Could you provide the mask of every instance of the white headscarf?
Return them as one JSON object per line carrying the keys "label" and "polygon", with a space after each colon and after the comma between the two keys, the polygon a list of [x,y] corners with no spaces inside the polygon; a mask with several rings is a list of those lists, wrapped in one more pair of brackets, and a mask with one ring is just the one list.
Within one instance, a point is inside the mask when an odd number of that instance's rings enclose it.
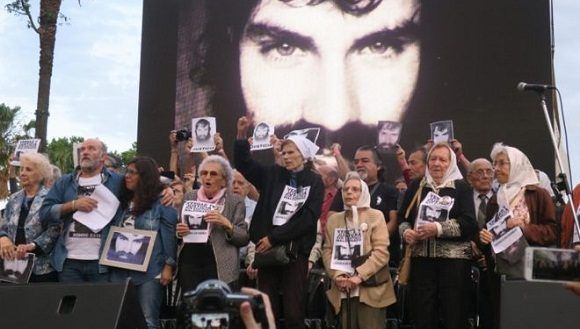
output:
{"label": "white headscarf", "polygon": [[291,140],[296,146],[302,155],[305,161],[313,160],[315,156],[319,149],[319,147],[311,141],[305,137],[301,135],[291,135],[286,138],[287,140]]}
{"label": "white headscarf", "polygon": [[[352,210],[353,223],[355,228],[359,228],[358,208],[370,208],[370,201],[371,199],[369,189],[366,183],[362,180],[357,172],[353,171],[348,173],[347,174],[343,186],[344,187],[349,180],[357,180],[360,182],[361,190],[361,194],[356,204],[350,207],[344,204],[344,210]],[[343,195],[343,204],[344,202],[344,192]]]}
{"label": "white headscarf", "polygon": [[426,170],[425,175],[426,182],[434,188],[437,189],[446,186],[451,182],[460,179],[464,179],[457,165],[456,155],[455,155],[454,151],[450,148],[448,144],[444,143],[438,143],[433,146],[429,152],[427,159],[427,165],[431,154],[435,148],[439,148],[443,146],[449,150],[450,156],[450,164],[442,180],[441,184],[437,184],[433,178],[430,173],[429,168]]}
{"label": "white headscarf", "polygon": [[507,146],[501,143],[495,143],[491,152],[491,157],[494,161],[498,154],[503,153],[507,154],[510,164],[510,170],[508,182],[504,184],[501,184],[497,193],[498,204],[509,207],[510,204],[520,191],[528,185],[535,185],[539,184],[539,181],[535,171],[528,158],[525,154],[518,149],[513,147]]}

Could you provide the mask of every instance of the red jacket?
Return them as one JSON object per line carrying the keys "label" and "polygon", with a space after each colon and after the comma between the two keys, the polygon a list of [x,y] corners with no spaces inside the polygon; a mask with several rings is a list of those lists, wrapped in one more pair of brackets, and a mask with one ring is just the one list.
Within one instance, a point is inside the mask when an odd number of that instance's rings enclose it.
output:
{"label": "red jacket", "polygon": [[[563,248],[572,248],[572,242],[574,229],[574,218],[572,213],[570,204],[568,203],[565,208],[561,220],[561,227],[560,246]],[[578,209],[580,202],[580,184],[573,189],[572,196],[576,209]]]}

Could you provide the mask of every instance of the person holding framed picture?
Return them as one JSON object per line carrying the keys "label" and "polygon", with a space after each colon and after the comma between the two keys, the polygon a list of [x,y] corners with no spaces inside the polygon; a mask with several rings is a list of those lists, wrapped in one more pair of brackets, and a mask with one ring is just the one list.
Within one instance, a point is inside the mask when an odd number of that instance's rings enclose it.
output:
{"label": "person holding framed picture", "polygon": [[[177,219],[177,212],[173,207],[161,205],[160,194],[163,189],[160,179],[157,162],[148,157],[136,157],[128,163],[125,175],[124,185],[121,194],[121,213],[114,219],[116,227],[112,227],[108,237],[101,259],[101,263],[111,266],[110,281],[115,282],[122,282],[130,278],[136,287],[138,299],[142,309],[149,329],[160,328],[159,314],[163,297],[163,287],[168,285],[172,281],[174,269],[176,265],[176,239],[175,234]],[[143,264],[135,264],[135,259],[143,259]]]}

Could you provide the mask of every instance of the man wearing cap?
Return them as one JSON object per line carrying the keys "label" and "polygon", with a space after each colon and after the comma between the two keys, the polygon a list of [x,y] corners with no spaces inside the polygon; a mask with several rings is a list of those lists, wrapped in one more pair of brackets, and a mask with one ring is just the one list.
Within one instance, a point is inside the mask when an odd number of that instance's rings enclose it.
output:
{"label": "man wearing cap", "polygon": [[[250,226],[250,238],[256,245],[256,257],[276,247],[292,243],[292,250],[297,257],[288,264],[259,268],[258,277],[258,288],[269,295],[277,319],[284,318],[286,328],[304,328],[304,301],[307,279],[308,257],[316,237],[316,222],[319,217],[322,203],[324,187],[320,176],[313,171],[311,161],[318,150],[317,146],[303,136],[290,136],[281,142],[281,157],[283,165],[265,166],[252,159],[247,134],[250,123],[247,117],[241,117],[237,124],[238,131],[234,149],[234,160],[236,168],[257,188],[260,194]],[[279,302],[279,292],[283,294],[283,308]]]}

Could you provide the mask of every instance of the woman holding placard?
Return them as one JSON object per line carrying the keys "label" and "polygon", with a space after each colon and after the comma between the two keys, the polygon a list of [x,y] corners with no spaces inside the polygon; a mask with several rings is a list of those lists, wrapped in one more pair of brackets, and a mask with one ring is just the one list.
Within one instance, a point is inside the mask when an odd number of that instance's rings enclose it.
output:
{"label": "woman holding placard", "polygon": [[[490,328],[499,328],[500,294],[501,284],[500,275],[505,275],[509,278],[523,279],[524,273],[524,255],[526,246],[554,246],[557,241],[557,226],[555,208],[549,193],[538,185],[539,179],[527,156],[517,148],[498,143],[493,146],[491,154],[493,161],[495,179],[500,185],[498,192],[490,201],[487,210],[488,226],[479,232],[479,237],[481,248],[485,255],[488,271],[487,280],[480,282],[486,287],[489,294],[491,321]],[[499,241],[506,241],[509,235],[518,237],[516,241],[511,241],[505,250],[498,249]],[[507,213],[507,218],[496,225],[491,224],[499,217],[498,213]]]}
{"label": "woman holding placard", "polygon": [[204,159],[199,166],[200,188],[186,194],[181,213],[181,222],[177,224],[177,236],[183,240],[184,244],[179,254],[178,279],[183,293],[196,288],[198,284],[208,279],[218,279],[227,283],[234,289],[239,276],[239,248],[248,245],[247,225],[244,220],[245,216],[245,205],[242,197],[232,192],[233,171],[228,161],[218,155],[213,155]]}
{"label": "woman holding placard", "polygon": [[4,217],[0,221],[0,258],[8,260],[17,258],[22,259],[28,253],[35,253],[35,264],[29,282],[47,282],[57,281],[56,273],[49,263],[49,255],[52,250],[55,241],[58,237],[60,230],[59,225],[52,225],[45,229],[42,228],[39,217],[39,210],[48,191],[44,186],[44,182],[51,177],[51,169],[50,164],[46,157],[37,153],[25,153],[20,156],[20,183],[23,189],[11,195],[6,205]]}
{"label": "woman holding placard", "polygon": [[469,186],[465,183],[457,165],[455,154],[447,144],[442,143],[432,146],[427,158],[427,170],[424,179],[413,181],[406,192],[399,213],[400,231],[410,251],[410,275],[411,300],[414,305],[415,329],[438,328],[439,319],[443,320],[443,327],[447,329],[463,329],[468,327],[466,301],[468,297],[468,282],[471,257],[471,239],[477,231],[477,224],[475,217],[473,194]]}
{"label": "woman holding placard", "polygon": [[382,212],[374,209],[370,208],[370,196],[368,187],[356,172],[350,172],[346,177],[342,190],[345,211],[332,215],[328,220],[325,232],[325,238],[322,250],[325,268],[333,283],[327,295],[337,314],[341,312],[342,328],[378,329],[383,328],[386,318],[386,307],[393,304],[396,300],[388,266],[389,256],[388,250],[389,240],[388,229]]}
{"label": "woman holding placard", "polygon": [[[240,117],[237,124],[237,139],[234,146],[234,156],[236,167],[257,189],[260,194],[252,219],[250,229],[250,239],[257,245],[253,266],[258,268],[258,288],[269,295],[277,319],[284,318],[286,329],[304,328],[304,309],[309,255],[316,238],[316,224],[320,214],[324,188],[320,176],[312,170],[312,161],[319,147],[302,135],[290,135],[280,143],[280,149],[275,146],[281,164],[264,165],[253,159],[250,150],[250,144],[247,138],[250,121],[247,117]],[[279,297],[282,291],[282,306]]]}
{"label": "woman holding placard", "polygon": [[[161,205],[160,196],[163,186],[160,181],[158,167],[155,161],[148,157],[136,157],[128,163],[125,175],[125,182],[121,197],[121,210],[115,219],[117,227],[112,226],[101,261],[106,256],[109,260],[114,259],[109,255],[114,255],[115,267],[111,267],[111,282],[124,282],[126,278],[131,278],[137,292],[137,296],[146,320],[148,328],[160,328],[159,316],[163,297],[163,287],[168,285],[172,281],[174,269],[176,265],[176,248],[175,227],[177,219],[177,214],[174,208]],[[130,269],[136,267],[136,260],[144,266],[144,271]],[[115,247],[112,251],[112,239],[115,243]],[[121,227],[123,232],[118,232]],[[152,247],[143,248],[152,245]]]}

